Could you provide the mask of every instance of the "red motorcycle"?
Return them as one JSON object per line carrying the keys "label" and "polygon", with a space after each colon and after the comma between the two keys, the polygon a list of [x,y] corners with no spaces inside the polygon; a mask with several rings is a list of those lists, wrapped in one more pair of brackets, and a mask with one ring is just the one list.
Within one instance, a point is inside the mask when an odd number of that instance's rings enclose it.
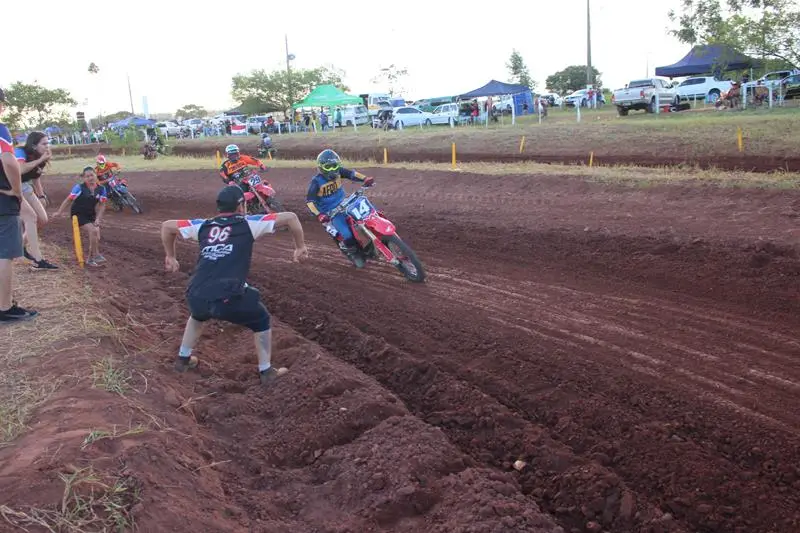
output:
{"label": "red motorcycle", "polygon": [[242,179],[242,184],[247,185],[249,190],[245,193],[246,209],[248,214],[267,214],[271,212],[275,213],[284,211],[282,204],[276,197],[276,192],[270,185],[264,182],[260,176],[249,171],[249,170]]}
{"label": "red motorcycle", "polygon": [[[394,266],[409,280],[413,282],[424,282],[426,275],[424,268],[414,251],[400,238],[393,223],[386,218],[382,212],[378,211],[365,195],[365,187],[361,187],[336,208],[328,214],[331,219],[340,214],[345,213],[347,222],[359,245],[360,251],[365,260],[369,259],[382,260]],[[325,223],[326,231],[335,238],[339,235],[332,222]],[[344,245],[340,242],[340,248]]]}

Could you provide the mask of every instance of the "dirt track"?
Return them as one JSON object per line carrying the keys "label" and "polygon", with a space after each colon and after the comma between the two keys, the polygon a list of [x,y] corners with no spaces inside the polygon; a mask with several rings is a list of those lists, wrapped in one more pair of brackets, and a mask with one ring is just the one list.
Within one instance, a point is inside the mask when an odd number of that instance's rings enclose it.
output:
{"label": "dirt track", "polygon": [[[249,338],[230,329],[204,339],[199,355],[205,361],[201,378],[188,378],[194,397],[215,394],[198,403],[193,441],[163,445],[163,450],[230,461],[217,477],[180,475],[182,490],[165,487],[169,502],[156,498],[140,520],[147,527],[180,522],[178,510],[207,503],[208,530],[301,531],[556,531],[556,523],[568,532],[786,532],[800,530],[800,357],[797,280],[800,268],[794,245],[800,194],[786,191],[680,188],[623,189],[563,178],[533,179],[391,171],[378,174],[373,196],[430,269],[430,283],[416,287],[382,264],[359,273],[346,264],[317,224],[302,213],[313,259],[302,266],[289,263],[291,240],[284,234],[260,243],[251,277],[280,325],[275,359],[293,370],[275,392],[260,394],[255,381]],[[210,215],[219,185],[212,172],[128,176],[147,211],[144,216],[109,215],[103,249],[111,265],[96,278],[121,286],[112,304],[121,311],[147,317],[148,334],[169,345],[141,364],[159,370],[157,393],[168,399],[187,382],[166,372],[185,317],[181,294],[196,254],[189,245],[180,248],[183,275],[163,275],[158,226],[162,219]],[[308,173],[285,169],[269,175],[288,209],[301,213]],[[165,484],[151,449],[113,450],[141,480]],[[67,182],[53,179],[51,196],[67,192]],[[519,474],[510,467],[519,458],[529,463]]]}

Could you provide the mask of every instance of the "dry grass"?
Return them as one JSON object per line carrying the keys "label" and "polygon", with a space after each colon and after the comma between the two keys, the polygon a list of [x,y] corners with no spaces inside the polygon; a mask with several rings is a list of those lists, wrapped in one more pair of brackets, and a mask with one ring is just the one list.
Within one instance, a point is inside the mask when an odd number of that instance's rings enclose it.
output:
{"label": "dry grass", "polygon": [[64,490],[61,503],[50,508],[29,508],[24,511],[12,509],[4,505],[0,505],[0,514],[6,522],[18,528],[28,531],[28,527],[42,528],[50,533],[117,532],[133,530],[135,526],[131,510],[140,500],[138,485],[130,477],[98,473],[90,466],[82,469],[73,468],[66,472],[59,473],[59,477],[64,484]]}
{"label": "dry grass", "polygon": [[109,430],[93,429],[84,440],[80,449],[84,449],[92,444],[101,440],[109,440],[142,434],[148,429],[148,428],[140,424],[123,430],[115,425]]}
{"label": "dry grass", "polygon": [[[502,163],[458,163],[457,168],[462,173],[471,173],[492,176],[520,175],[535,176],[565,176],[582,178],[591,181],[646,187],[650,185],[680,182],[686,184],[713,184],[721,186],[755,187],[796,188],[800,185],[800,173],[781,172],[767,173],[752,173],[718,170],[703,170],[692,167],[666,167],[600,166],[553,164],[543,164],[532,162]],[[215,163],[204,159],[180,157],[161,157],[154,161],[146,161],[140,157],[129,156],[116,158],[126,170],[159,171],[186,170],[215,170]],[[453,171],[450,163],[418,163],[413,162],[381,164],[371,161],[346,161],[346,165],[356,168],[379,169],[374,173],[380,176],[380,169],[402,169],[416,171]],[[315,165],[314,161],[298,160],[274,160],[268,165],[272,168],[303,168],[311,170]],[[52,163],[62,173],[70,162],[62,160]]]}
{"label": "dry grass", "polygon": [[[0,332],[0,446],[11,441],[23,431],[33,411],[61,386],[62,381],[48,376],[41,369],[50,358],[58,357],[59,353],[95,347],[102,336],[114,336],[113,326],[100,312],[93,309],[91,290],[79,274],[66,267],[56,272],[31,272],[27,263],[20,260],[15,264],[16,296],[21,305],[38,310],[41,315],[31,322],[3,326]],[[68,264],[68,255],[57,248],[45,246],[45,255],[62,265]]]}

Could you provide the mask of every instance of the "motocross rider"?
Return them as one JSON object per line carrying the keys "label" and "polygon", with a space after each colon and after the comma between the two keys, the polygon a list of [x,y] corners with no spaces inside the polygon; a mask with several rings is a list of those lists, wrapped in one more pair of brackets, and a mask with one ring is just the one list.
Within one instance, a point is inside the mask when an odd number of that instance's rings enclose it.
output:
{"label": "motocross rider", "polygon": [[96,165],[94,169],[97,176],[98,185],[105,188],[106,182],[112,177],[114,170],[119,171],[123,167],[115,162],[109,162],[104,155],[101,154],[96,157]]}
{"label": "motocross rider", "polygon": [[[236,184],[244,191],[248,201],[252,193],[248,195],[250,187],[242,181],[244,176],[244,170],[251,166],[256,167],[262,171],[266,171],[267,167],[259,160],[246,155],[241,155],[238,145],[232,144],[227,146],[225,150],[227,158],[221,165],[219,173],[223,182],[227,185]],[[262,177],[264,184],[269,185],[268,181]]]}
{"label": "motocross rider", "polygon": [[347,223],[345,213],[339,213],[331,219],[328,214],[342,203],[346,197],[342,182],[342,178],[361,183],[366,187],[371,187],[374,183],[374,178],[366,176],[356,171],[342,167],[339,155],[331,149],[326,149],[319,154],[317,158],[318,173],[312,177],[307,194],[307,207],[320,223],[331,222],[336,231],[334,239],[340,247],[357,268],[363,268],[365,260],[359,249],[358,243]]}

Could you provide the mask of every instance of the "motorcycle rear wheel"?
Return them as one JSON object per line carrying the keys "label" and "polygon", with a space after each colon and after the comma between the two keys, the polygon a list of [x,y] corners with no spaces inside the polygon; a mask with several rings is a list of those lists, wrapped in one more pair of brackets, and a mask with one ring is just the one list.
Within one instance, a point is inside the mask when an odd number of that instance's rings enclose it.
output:
{"label": "motorcycle rear wheel", "polygon": [[381,237],[381,240],[401,262],[396,266],[403,276],[410,281],[417,283],[421,283],[425,281],[426,275],[425,269],[413,250],[397,235]]}

